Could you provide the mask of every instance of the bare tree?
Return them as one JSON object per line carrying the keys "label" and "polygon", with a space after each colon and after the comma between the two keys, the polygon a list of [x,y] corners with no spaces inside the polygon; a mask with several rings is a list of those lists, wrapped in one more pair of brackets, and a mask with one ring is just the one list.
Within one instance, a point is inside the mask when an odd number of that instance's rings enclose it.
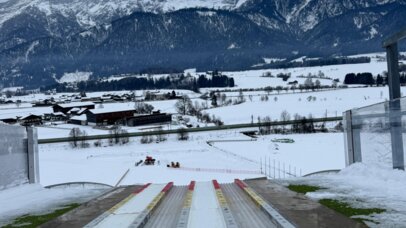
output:
{"label": "bare tree", "polygon": [[120,133],[121,137],[120,138],[120,142],[121,144],[125,144],[129,143],[129,138],[128,131],[124,129],[122,129]]}
{"label": "bare tree", "polygon": [[[280,120],[284,122],[285,122],[290,120],[291,118],[289,113],[285,110],[281,113]],[[283,133],[285,133],[285,125],[283,125],[282,128]]]}
{"label": "bare tree", "polygon": [[245,101],[244,95],[242,90],[239,91],[238,99],[238,103],[244,103]]}
{"label": "bare tree", "polygon": [[283,111],[282,112],[280,117],[281,119],[279,120],[284,121],[289,121],[291,118],[290,114],[285,110]]}
{"label": "bare tree", "polygon": [[80,137],[80,147],[83,148],[87,148],[91,145],[87,142],[86,137],[88,136],[87,132],[83,130]]}
{"label": "bare tree", "polygon": [[185,128],[179,128],[178,131],[178,140],[183,141],[188,140],[189,136],[188,133]]}
{"label": "bare tree", "polygon": [[136,109],[137,113],[142,114],[150,114],[154,108],[152,105],[142,102],[137,102],[139,101],[135,102],[134,107]]}
{"label": "bare tree", "polygon": [[193,106],[191,99],[186,95],[185,94],[182,98],[175,103],[175,107],[178,113],[184,115],[189,114]]}
{"label": "bare tree", "polygon": [[267,135],[271,133],[271,118],[268,116],[267,116],[263,118],[264,127],[262,128],[263,132],[263,134]]}
{"label": "bare tree", "polygon": [[80,139],[81,134],[82,136],[82,130],[81,132],[80,128],[72,128],[69,134],[69,135],[71,139],[70,143],[72,147],[73,148],[79,147],[78,146],[79,144],[78,143]]}
{"label": "bare tree", "polygon": [[156,134],[156,141],[158,142],[162,142],[167,140],[167,138],[162,129],[162,128],[158,130]]}

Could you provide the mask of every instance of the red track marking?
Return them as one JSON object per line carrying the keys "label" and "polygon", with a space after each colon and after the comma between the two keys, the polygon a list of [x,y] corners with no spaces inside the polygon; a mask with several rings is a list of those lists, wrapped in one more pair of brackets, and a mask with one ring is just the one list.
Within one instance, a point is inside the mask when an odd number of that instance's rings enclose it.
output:
{"label": "red track marking", "polygon": [[139,189],[134,192],[133,194],[138,194],[148,187],[148,186],[152,184],[150,183],[149,183],[145,185]]}
{"label": "red track marking", "polygon": [[171,182],[169,183],[165,186],[161,192],[165,193],[170,190],[173,186],[173,184],[175,183]]}
{"label": "red track marking", "polygon": [[191,183],[189,185],[188,190],[193,191],[195,187],[195,181],[191,181]]}
{"label": "red track marking", "polygon": [[218,182],[216,181],[218,180],[216,180],[211,181],[213,182],[214,187],[216,190],[220,189],[220,186]]}
{"label": "red track marking", "polygon": [[240,180],[239,179],[235,179],[235,184],[236,184],[242,189],[246,188],[248,186]]}

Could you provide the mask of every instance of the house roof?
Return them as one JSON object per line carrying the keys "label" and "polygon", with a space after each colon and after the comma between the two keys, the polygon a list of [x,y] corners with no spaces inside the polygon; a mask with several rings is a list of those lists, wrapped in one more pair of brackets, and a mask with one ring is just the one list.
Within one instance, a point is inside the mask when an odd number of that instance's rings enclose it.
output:
{"label": "house roof", "polygon": [[132,111],[135,112],[135,110],[134,108],[124,107],[104,107],[106,108],[102,108],[89,110],[90,113],[97,114],[113,113],[122,112]]}
{"label": "house roof", "polygon": [[20,116],[20,119],[24,120],[25,119],[32,116],[35,117],[42,118],[42,116],[40,115],[31,114],[27,114],[27,115]]}
{"label": "house roof", "polygon": [[61,112],[60,112],[51,113],[55,116],[65,116],[65,114]]}
{"label": "house roof", "polygon": [[73,102],[69,103],[57,104],[59,106],[63,108],[81,107],[86,106],[95,105],[95,103],[91,102]]}
{"label": "house roof", "polygon": [[81,115],[79,116],[75,116],[69,119],[71,119],[71,120],[86,121],[87,120],[87,116],[85,115]]}

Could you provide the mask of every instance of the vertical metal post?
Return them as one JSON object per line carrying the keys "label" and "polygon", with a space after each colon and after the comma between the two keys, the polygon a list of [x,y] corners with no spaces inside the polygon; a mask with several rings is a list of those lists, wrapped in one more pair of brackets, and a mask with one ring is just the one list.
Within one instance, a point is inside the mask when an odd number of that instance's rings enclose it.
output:
{"label": "vertical metal post", "polygon": [[351,111],[347,111],[343,113],[343,120],[344,134],[345,152],[345,156],[346,166],[348,166],[354,163],[354,149],[352,139],[353,139],[352,134],[352,126],[351,115]]}
{"label": "vertical metal post", "polygon": [[38,148],[38,144],[37,129],[31,127],[27,127],[27,139],[28,159],[28,175],[29,183],[38,183],[40,179],[39,174],[39,161]]}
{"label": "vertical metal post", "polygon": [[285,179],[286,177],[285,164],[284,162],[283,164],[283,173]]}
{"label": "vertical metal post", "polygon": [[404,170],[405,169],[404,164],[404,158],[402,128],[402,123],[401,104],[399,99],[392,101],[390,101],[390,108],[389,115],[391,139],[392,158],[393,168],[396,169]]}
{"label": "vertical metal post", "polygon": [[401,104],[399,98],[401,97],[399,68],[398,57],[398,46],[396,42],[386,47],[387,54],[388,74],[389,93],[390,97],[389,112],[390,130],[391,134],[391,143],[392,153],[393,169],[399,169],[404,170],[404,163],[403,140],[402,134],[401,111]]}
{"label": "vertical metal post", "polygon": [[271,161],[270,157],[268,157],[268,161],[269,169],[268,168],[269,172],[269,178],[272,178],[271,171],[271,162],[269,161]]}
{"label": "vertical metal post", "polygon": [[274,172],[274,179],[276,179],[276,166],[275,159],[273,160]]}
{"label": "vertical metal post", "polygon": [[401,97],[400,86],[399,64],[398,55],[399,55],[398,51],[398,47],[397,43],[394,43],[386,47],[387,56],[388,72],[388,78],[389,90],[390,100],[393,100]]}
{"label": "vertical metal post", "polygon": [[262,158],[260,158],[260,171],[262,175]]}
{"label": "vertical metal post", "polygon": [[344,119],[344,125],[345,147],[346,151],[345,156],[346,162],[346,166],[348,166],[356,162],[362,162],[361,143],[361,138],[360,134],[362,126],[362,124],[359,120],[355,119],[353,119],[352,111],[350,110],[343,113]]}

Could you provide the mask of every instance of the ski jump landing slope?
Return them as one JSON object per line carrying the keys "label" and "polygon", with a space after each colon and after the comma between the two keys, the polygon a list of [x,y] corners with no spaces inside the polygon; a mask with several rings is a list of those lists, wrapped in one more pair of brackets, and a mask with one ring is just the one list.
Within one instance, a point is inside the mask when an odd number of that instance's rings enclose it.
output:
{"label": "ski jump landing slope", "polygon": [[[199,227],[232,228],[242,227],[251,228],[267,228],[280,227],[284,228],[303,227],[365,227],[364,225],[324,207],[316,202],[310,200],[302,195],[294,193],[283,187],[264,179],[243,181],[239,180],[229,184],[219,184],[214,180],[210,182],[192,182],[187,186],[173,186],[172,182],[166,184],[150,184],[136,187],[134,191],[113,206],[106,210],[106,206],[101,209],[100,204],[107,196],[101,196],[95,199],[96,203],[89,202],[68,213],[57,218],[41,226],[48,228],[83,227],[82,223],[87,227],[128,227],[135,228],[148,227],[201,228]],[[78,216],[87,211],[98,212],[91,216]],[[111,198],[116,190],[106,194]],[[120,188],[130,188],[134,189],[134,185]]]}

